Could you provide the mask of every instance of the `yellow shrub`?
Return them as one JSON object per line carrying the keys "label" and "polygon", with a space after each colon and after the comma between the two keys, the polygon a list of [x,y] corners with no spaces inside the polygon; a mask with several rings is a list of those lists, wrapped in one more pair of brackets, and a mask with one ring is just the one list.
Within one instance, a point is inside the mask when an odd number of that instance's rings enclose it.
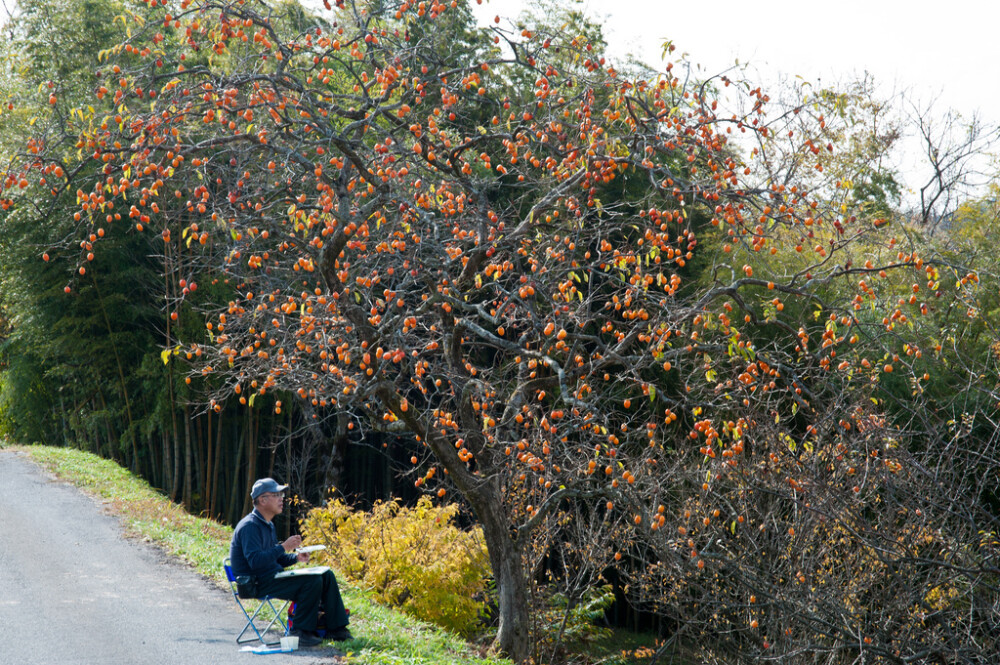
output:
{"label": "yellow shrub", "polygon": [[462,530],[453,525],[453,519],[458,510],[457,505],[434,506],[429,498],[423,496],[414,508],[401,507],[397,502],[377,502],[371,512],[355,511],[339,500],[330,501],[327,506],[312,509],[302,521],[301,530],[307,543],[327,545],[323,556],[349,579],[372,590],[379,601],[400,608],[413,615],[465,635],[472,633],[478,624],[487,579],[491,574],[481,529]]}

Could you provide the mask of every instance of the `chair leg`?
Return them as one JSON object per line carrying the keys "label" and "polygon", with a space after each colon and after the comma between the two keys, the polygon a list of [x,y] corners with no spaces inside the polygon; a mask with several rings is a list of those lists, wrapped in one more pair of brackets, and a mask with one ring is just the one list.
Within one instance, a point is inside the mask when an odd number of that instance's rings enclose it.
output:
{"label": "chair leg", "polygon": [[270,609],[273,615],[272,619],[268,623],[266,627],[261,632],[266,634],[276,624],[280,625],[282,634],[287,635],[288,633],[288,628],[286,623],[281,617],[281,613],[288,604],[287,600],[281,608],[275,608],[272,598],[267,598],[262,601],[261,607],[258,610],[262,609],[265,603]]}
{"label": "chair leg", "polygon": [[[287,635],[288,631],[287,624],[281,617],[280,613],[287,606],[288,602],[279,609],[275,607],[271,598],[263,598],[251,616],[241,604],[239,604],[248,622],[237,637],[237,644],[243,644],[257,641],[266,646],[274,646],[280,643],[279,641],[266,641],[264,637],[276,623],[280,626],[283,634]],[[274,615],[263,629],[259,629],[255,622],[266,605]],[[254,637],[248,636],[244,638],[248,631],[253,631]]]}
{"label": "chair leg", "polygon": [[[254,642],[258,641],[265,645],[271,646],[265,640],[261,632],[257,627],[255,621],[263,606],[262,602],[252,614],[248,614],[244,608],[244,612],[247,622],[243,629],[237,637],[237,643],[242,644]],[[253,635],[247,635],[248,631],[252,631]]]}

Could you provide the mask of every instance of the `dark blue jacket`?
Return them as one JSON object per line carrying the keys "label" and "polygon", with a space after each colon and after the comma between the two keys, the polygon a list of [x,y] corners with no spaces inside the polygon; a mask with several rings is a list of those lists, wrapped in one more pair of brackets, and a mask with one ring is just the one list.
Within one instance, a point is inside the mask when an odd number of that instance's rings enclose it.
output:
{"label": "dark blue jacket", "polygon": [[240,521],[234,531],[230,552],[231,565],[235,576],[250,575],[259,578],[269,578],[296,562],[297,558],[295,554],[286,552],[278,540],[275,527],[255,509]]}

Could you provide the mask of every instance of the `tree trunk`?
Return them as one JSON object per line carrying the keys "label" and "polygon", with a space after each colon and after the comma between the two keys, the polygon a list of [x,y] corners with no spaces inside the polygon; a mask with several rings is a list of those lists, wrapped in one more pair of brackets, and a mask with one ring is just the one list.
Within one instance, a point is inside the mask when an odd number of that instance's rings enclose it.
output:
{"label": "tree trunk", "polygon": [[[257,428],[259,425],[260,418],[254,418],[254,413],[253,409],[248,409],[250,422],[247,431],[247,446],[248,444],[247,455],[248,461],[245,487],[249,490],[256,478],[257,452],[258,439]],[[251,500],[248,490],[244,495],[243,514],[249,513],[251,509]]]}
{"label": "tree trunk", "polygon": [[[205,501],[205,486],[204,473],[207,463],[205,459],[205,438],[202,431],[202,417],[197,417],[192,425],[194,429],[195,441],[195,467],[194,471],[193,498],[197,496],[197,501],[195,507],[196,510],[203,510]],[[207,411],[211,412],[211,408]]]}
{"label": "tree trunk", "polygon": [[185,425],[184,430],[185,447],[184,468],[183,497],[183,503],[186,509],[190,510],[192,506],[193,463],[193,452],[191,434],[191,426],[190,409],[189,405],[185,403],[184,408],[184,421]]}
{"label": "tree trunk", "polygon": [[[213,472],[215,468],[213,456],[214,452],[213,446],[214,442],[212,427],[212,408],[208,412],[205,433],[206,445],[205,464],[204,483],[201,489],[203,499],[202,501],[205,513],[211,518],[212,513],[211,496],[213,488]],[[221,411],[219,417],[221,419]]]}
{"label": "tree trunk", "polygon": [[[168,366],[164,364],[168,394],[170,425],[173,435],[173,454],[171,454],[171,443],[168,432],[164,432],[164,475],[165,479],[163,487],[172,501],[176,502],[179,488],[179,455],[173,380],[173,370]],[[168,242],[163,259],[164,263],[163,274],[165,285],[164,295],[169,303],[173,295],[173,285],[172,271],[170,267],[170,247]],[[168,315],[165,320],[166,324],[164,347],[169,350],[172,345],[172,336],[171,319]]]}
{"label": "tree trunk", "polygon": [[222,427],[223,421],[222,416],[220,411],[217,425],[217,429],[215,439],[215,459],[211,475],[211,496],[209,500],[209,516],[214,518],[216,514],[217,499],[220,495],[219,488],[219,471],[222,461],[222,453],[224,449],[223,431]]}
{"label": "tree trunk", "polygon": [[238,445],[232,467],[230,494],[229,501],[226,506],[225,511],[226,519],[231,523],[235,523],[239,520],[239,515],[235,515],[243,504],[239,500],[239,492],[242,484],[240,480],[240,465],[245,441],[249,436],[249,432],[245,432],[241,435],[237,432]]}
{"label": "tree trunk", "polygon": [[172,379],[171,377],[170,402],[171,402],[170,415],[173,433],[173,467],[172,476],[173,482],[170,493],[171,501],[178,502],[181,493],[182,477],[181,472],[182,462],[181,457],[180,438],[177,425],[176,408],[172,386]]}
{"label": "tree trunk", "polygon": [[162,469],[160,465],[160,458],[156,451],[155,436],[153,433],[148,433],[144,443],[144,447],[149,460],[149,477],[151,485],[155,487],[162,487]]}
{"label": "tree trunk", "polygon": [[[512,522],[500,488],[495,481],[471,472],[449,440],[424,427],[411,411],[400,409],[400,399],[392,386],[385,384],[376,389],[376,396],[401,420],[428,445],[438,461],[447,471],[451,480],[469,503],[483,529],[483,533],[499,595],[499,626],[494,646],[517,663],[527,663],[531,654],[528,582],[523,565],[523,546],[512,529]],[[471,418],[466,413],[462,418]]]}
{"label": "tree trunk", "polygon": [[481,525],[499,595],[499,629],[493,645],[517,663],[527,663],[531,653],[530,644],[528,585],[523,566],[522,550],[510,534],[510,528],[499,492],[488,482],[463,492],[469,500]]}
{"label": "tree trunk", "polygon": [[173,476],[172,472],[173,466],[171,451],[171,442],[167,431],[163,429],[160,433],[162,448],[162,480],[160,486],[163,490],[169,492],[173,485]]}
{"label": "tree trunk", "polygon": [[287,481],[291,475],[293,459],[292,450],[292,441],[290,440],[285,443],[285,480]]}
{"label": "tree trunk", "polygon": [[69,440],[69,429],[68,420],[65,408],[63,395],[59,393],[60,417],[62,432],[62,445],[66,445]]}
{"label": "tree trunk", "polygon": [[[112,420],[110,416],[110,410],[102,391],[97,393],[101,403],[100,405],[101,409],[105,414],[103,421],[105,431],[109,446],[112,452],[113,459],[120,444],[115,437],[112,425]],[[95,426],[94,430],[96,436],[99,428]]]}
{"label": "tree trunk", "polygon": [[326,466],[322,485],[322,489],[324,493],[331,488],[341,487],[341,482],[344,475],[344,469],[346,462],[346,452],[348,441],[347,432],[348,419],[344,411],[337,415],[336,428],[331,443],[331,460]]}

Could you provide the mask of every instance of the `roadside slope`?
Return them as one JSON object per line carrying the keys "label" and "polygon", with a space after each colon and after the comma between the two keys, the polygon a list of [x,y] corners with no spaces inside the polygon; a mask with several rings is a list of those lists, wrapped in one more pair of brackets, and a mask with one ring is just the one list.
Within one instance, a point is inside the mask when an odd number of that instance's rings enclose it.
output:
{"label": "roadside slope", "polygon": [[[194,663],[256,663],[256,655],[235,653],[235,635],[242,626],[240,612],[231,599],[220,564],[228,553],[232,528],[209,519],[193,516],[145,482],[111,460],[69,447],[12,446],[0,438],[0,626],[17,630],[8,636],[27,635],[29,646],[17,651],[0,648],[0,665],[61,662],[74,663],[178,663],[169,648],[154,658],[114,660],[122,651],[111,649],[124,622],[96,616],[93,625],[63,624],[26,604],[22,596],[4,598],[3,590],[35,582],[37,576],[72,565],[81,556],[72,552],[78,541],[92,539],[89,521],[81,527],[63,523],[66,515],[57,502],[69,501],[89,520],[105,520],[116,544],[125,535],[129,540],[118,545],[133,547],[161,567],[179,570],[209,600],[195,609],[195,628],[223,626],[224,646],[216,657],[208,646],[197,648]],[[472,644],[449,632],[371,600],[366,591],[341,578],[340,585],[345,602],[352,612],[353,640],[335,645],[347,654],[339,660],[349,665],[512,665],[484,648],[489,638]],[[267,657],[267,663],[335,663],[338,651],[326,647]],[[31,571],[30,563],[13,560],[37,549],[54,547],[67,549],[69,561],[50,561]],[[96,630],[104,648],[95,660],[73,645],[80,630]],[[25,530],[51,530],[55,524],[60,530],[76,530],[57,544],[35,543]],[[50,655],[54,646],[31,656],[33,642],[52,639],[68,644],[68,658]],[[44,595],[59,591],[37,588],[19,592],[38,599],[44,611],[62,597]],[[175,639],[201,646],[216,637],[196,631]],[[163,615],[163,622],[171,622],[179,614],[188,615],[188,608],[174,603],[171,612]],[[114,579],[127,593],[138,583],[123,574]],[[154,577],[150,603],[162,598],[155,585],[164,586],[166,580]],[[27,477],[24,483],[3,483],[19,474]],[[141,625],[143,639],[152,627]],[[98,585],[91,593],[108,593]],[[53,497],[43,496],[51,488]]]}
{"label": "roadside slope", "polygon": [[[0,654],[0,663],[26,665],[87,663],[93,665],[203,663],[253,663],[256,656],[239,652],[234,638],[242,625],[240,612],[228,595],[196,572],[169,559],[154,547],[123,538],[120,521],[102,511],[99,504],[73,487],[53,479],[21,453],[0,451],[0,602],[0,622],[8,637]],[[271,657],[268,663],[330,663],[336,652],[329,648]]]}

